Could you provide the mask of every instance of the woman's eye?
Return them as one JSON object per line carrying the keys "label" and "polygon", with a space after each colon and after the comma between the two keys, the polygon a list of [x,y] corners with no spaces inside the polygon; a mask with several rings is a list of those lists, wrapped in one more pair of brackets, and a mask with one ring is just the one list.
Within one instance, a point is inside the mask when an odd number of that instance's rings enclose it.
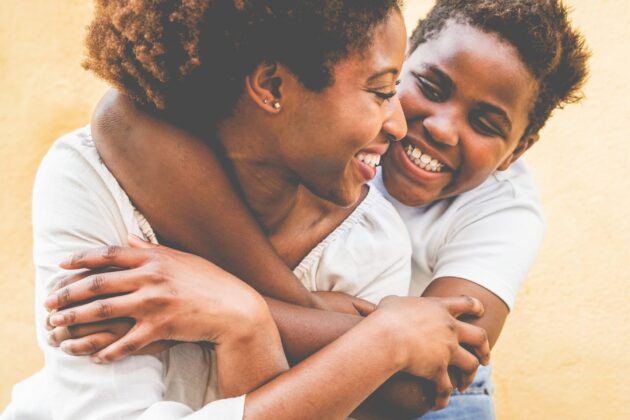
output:
{"label": "woman's eye", "polygon": [[445,100],[445,96],[438,86],[422,76],[417,75],[416,77],[420,88],[423,93],[427,99],[437,102],[442,102]]}
{"label": "woman's eye", "polygon": [[396,91],[388,92],[373,91],[372,93],[376,95],[377,97],[383,101],[388,101],[394,97],[397,93]]}

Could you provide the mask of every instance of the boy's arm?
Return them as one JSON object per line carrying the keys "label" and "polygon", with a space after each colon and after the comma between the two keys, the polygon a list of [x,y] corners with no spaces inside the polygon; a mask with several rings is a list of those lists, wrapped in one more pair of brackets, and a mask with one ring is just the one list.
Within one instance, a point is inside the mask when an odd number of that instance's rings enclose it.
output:
{"label": "boy's arm", "polygon": [[[97,106],[92,121],[92,134],[99,153],[108,167],[143,215],[147,216],[165,244],[193,253],[211,261],[246,281],[262,294],[304,306],[315,307],[315,296],[308,292],[276,254],[268,240],[243,203],[223,170],[220,162],[210,148],[184,132],[139,112],[128,99],[115,91],[110,91]],[[154,175],[164,173],[182,173],[186,171],[196,175],[189,181],[176,176],[166,178],[167,185]],[[151,141],[124,141],[140,131]],[[163,154],[150,153],[151,149],[159,147]],[[198,181],[206,178],[213,181],[200,185]],[[186,147],[180,147],[178,139],[186,141]],[[172,203],[182,203],[175,207]]]}
{"label": "boy's arm", "polygon": [[496,343],[509,312],[513,306],[518,292],[533,264],[540,247],[544,232],[544,220],[538,195],[534,183],[521,162],[516,162],[508,172],[497,175],[494,180],[467,194],[451,218],[444,236],[447,240],[433,252],[429,249],[426,259],[432,261],[434,279],[423,292],[423,296],[445,297],[466,294],[482,300],[485,310],[483,317],[469,321],[486,329],[491,347]]}

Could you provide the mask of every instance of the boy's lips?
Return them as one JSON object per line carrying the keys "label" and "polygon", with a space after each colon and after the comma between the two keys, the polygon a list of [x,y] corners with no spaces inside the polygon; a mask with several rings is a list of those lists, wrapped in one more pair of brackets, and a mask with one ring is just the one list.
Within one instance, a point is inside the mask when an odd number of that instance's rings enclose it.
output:
{"label": "boy's lips", "polygon": [[422,169],[431,172],[453,172],[455,167],[455,166],[449,159],[439,152],[417,139],[408,136],[400,142],[407,157],[413,164]]}
{"label": "boy's lips", "polygon": [[424,169],[417,165],[408,154],[406,149],[408,146],[403,141],[394,146],[391,152],[393,158],[397,161],[398,168],[397,170],[402,172],[408,178],[409,178],[415,182],[432,182],[439,180],[443,180],[445,183],[447,178],[450,179],[453,174],[451,170],[445,166],[443,167],[441,171],[435,171]]}

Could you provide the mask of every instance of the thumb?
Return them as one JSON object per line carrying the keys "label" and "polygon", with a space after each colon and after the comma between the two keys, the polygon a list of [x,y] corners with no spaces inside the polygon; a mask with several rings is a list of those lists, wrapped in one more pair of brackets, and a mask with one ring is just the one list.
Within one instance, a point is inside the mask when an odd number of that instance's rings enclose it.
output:
{"label": "thumb", "polygon": [[128,234],[128,245],[133,248],[155,248],[159,246],[160,245],[154,244],[152,243],[144,240],[138,236],[133,234]]}
{"label": "thumb", "polygon": [[372,313],[376,308],[376,305],[368,301],[358,298],[354,298],[356,299],[353,299],[352,303],[354,307],[361,316],[366,317]]}

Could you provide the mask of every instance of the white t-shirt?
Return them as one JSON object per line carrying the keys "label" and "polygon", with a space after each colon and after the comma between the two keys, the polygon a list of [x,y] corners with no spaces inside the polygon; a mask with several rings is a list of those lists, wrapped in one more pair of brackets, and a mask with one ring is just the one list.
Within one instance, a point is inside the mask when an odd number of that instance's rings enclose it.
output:
{"label": "white t-shirt", "polygon": [[472,190],[451,198],[440,200],[421,207],[409,207],[399,202],[386,192],[380,172],[373,183],[396,208],[406,225],[413,242],[411,295],[420,295],[433,280],[444,277],[457,277],[475,282],[494,293],[512,309],[518,291],[532,265],[541,243],[544,231],[544,224],[539,196],[533,181],[522,161],[517,161],[505,171],[497,171],[481,185]]}
{"label": "white t-shirt", "polygon": [[[207,348],[191,343],[181,344],[157,355],[133,356],[112,364],[102,365],[94,364],[86,357],[71,356],[46,344],[44,300],[56,282],[69,273],[59,268],[59,262],[77,250],[108,245],[126,245],[128,232],[156,243],[155,235],[145,218],[136,210],[123,190],[101,160],[93,144],[89,126],[63,136],[53,146],[41,163],[34,186],[33,202],[34,257],[36,269],[36,315],[38,342],[45,355],[45,369],[14,387],[11,404],[1,418],[8,419],[181,419],[211,418],[242,419],[245,397],[218,400],[214,356]],[[411,248],[405,228],[394,208],[374,188],[354,213],[309,254],[295,271],[310,290],[344,290],[375,301],[388,294],[405,294],[408,289],[410,268],[409,263]],[[325,280],[329,276],[335,276],[335,281]]]}

